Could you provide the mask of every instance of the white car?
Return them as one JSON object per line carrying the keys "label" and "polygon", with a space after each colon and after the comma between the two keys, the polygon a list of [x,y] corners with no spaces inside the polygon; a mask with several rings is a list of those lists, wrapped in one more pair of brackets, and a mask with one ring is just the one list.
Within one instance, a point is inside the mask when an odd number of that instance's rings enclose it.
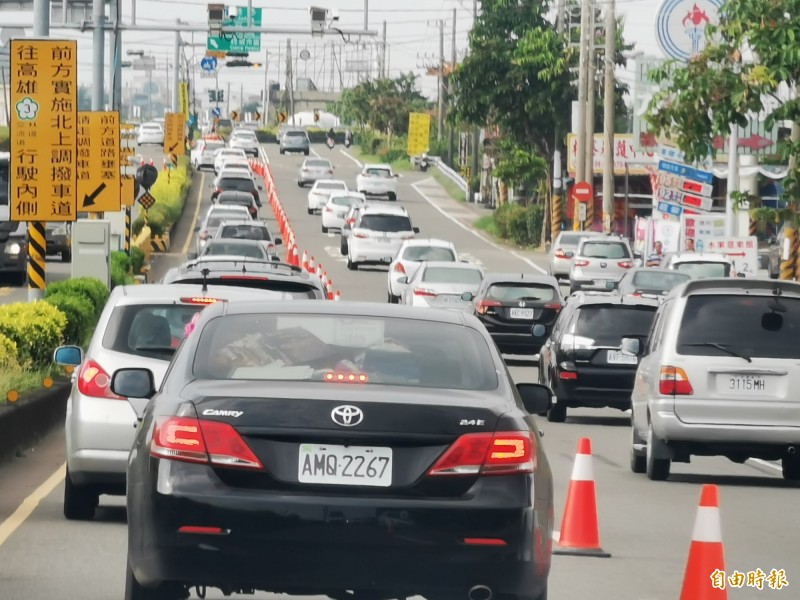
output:
{"label": "white car", "polygon": [[137,145],[141,146],[146,144],[163,145],[164,141],[164,131],[161,125],[157,123],[144,123],[139,128],[137,139]]}
{"label": "white car", "polygon": [[401,282],[407,284],[401,298],[401,303],[412,306],[451,309],[466,311],[472,309],[472,301],[463,298],[462,294],[469,292],[472,298],[476,294],[485,276],[483,270],[477,265],[468,263],[447,261],[432,261],[423,263],[412,278],[401,278]]}
{"label": "white car", "polygon": [[330,196],[333,191],[349,191],[345,181],[329,179],[321,179],[316,181],[311,189],[308,193],[308,206],[307,211],[309,215],[313,214],[324,207]]}
{"label": "white car", "polygon": [[220,180],[223,178],[249,178],[255,181],[255,176],[250,169],[240,166],[231,166],[225,165],[220,170],[215,181]]}
{"label": "white car", "polygon": [[224,141],[219,138],[205,138],[198,141],[195,147],[191,152],[191,162],[195,169],[200,170],[207,167],[213,168],[216,150],[225,147]]}
{"label": "white car", "polygon": [[219,172],[224,160],[236,157],[247,160],[247,157],[243,149],[235,148],[223,148],[218,149],[215,153],[214,166],[215,172]]}
{"label": "white car", "polygon": [[388,276],[388,290],[387,299],[389,303],[398,303],[406,286],[397,280],[404,277],[411,280],[423,261],[456,262],[460,260],[458,253],[453,243],[438,239],[423,239],[417,238],[404,242],[395,258],[389,267]]}
{"label": "white car", "polygon": [[232,133],[229,144],[229,147],[235,149],[242,149],[245,153],[254,157],[258,157],[260,144],[259,143],[255,133],[251,130],[245,129],[237,129]]}
{"label": "white car", "polygon": [[722,278],[734,276],[734,266],[731,260],[727,256],[720,254],[686,252],[672,255],[664,261],[664,266],[668,269],[688,274],[692,279],[709,278]]}
{"label": "white car", "polygon": [[326,233],[331,229],[337,229],[341,230],[344,224],[351,207],[355,205],[362,205],[366,203],[365,195],[354,192],[344,191],[334,191],[330,195],[328,200],[321,212],[322,223],[321,228],[322,233]]}
{"label": "white car", "polygon": [[252,168],[249,161],[240,157],[228,157],[223,160],[220,169],[220,171],[230,168],[235,168],[247,170],[247,171],[252,173]]}
{"label": "white car", "polygon": [[410,218],[406,210],[402,207],[388,207],[380,206],[360,211],[358,219],[353,226],[348,240],[347,257],[347,266],[349,270],[357,270],[360,265],[386,265],[390,264],[398,252],[404,241],[414,238],[419,231],[418,227],[412,227]]}
{"label": "white car", "polygon": [[357,191],[367,196],[386,196],[389,200],[393,201],[397,199],[397,179],[399,175],[394,173],[391,166],[387,164],[366,164],[357,178]]}

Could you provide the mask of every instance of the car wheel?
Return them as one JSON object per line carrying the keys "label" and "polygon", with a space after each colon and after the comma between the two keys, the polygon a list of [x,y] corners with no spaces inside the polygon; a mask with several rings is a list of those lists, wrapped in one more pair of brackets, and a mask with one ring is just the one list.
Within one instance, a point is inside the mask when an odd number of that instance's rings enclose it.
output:
{"label": "car wheel", "polygon": [[304,185],[301,181],[297,181],[297,186],[301,188],[305,187],[304,186]]}
{"label": "car wheel", "polygon": [[347,262],[347,266],[348,270],[355,271],[359,270],[358,269],[358,263],[353,263],[348,255]]}
{"label": "car wheel", "polygon": [[395,193],[390,192],[389,194],[388,192],[388,199],[391,201],[396,201],[397,197]]}
{"label": "car wheel", "polygon": [[62,263],[66,263],[71,262],[71,251],[64,251],[62,252],[61,253],[61,261]]}
{"label": "car wheel", "polygon": [[307,150],[305,152],[304,150],[304,155],[307,156],[309,156],[310,152],[311,151]]}
{"label": "car wheel", "polygon": [[782,472],[784,480],[793,481],[800,481],[800,458],[797,454],[789,456],[782,457]]}
{"label": "car wheel", "polygon": [[662,481],[667,479],[670,473],[671,459],[655,458],[655,449],[664,445],[660,440],[656,438],[653,429],[651,422],[648,427],[648,434],[646,454],[646,471],[648,479],[656,481]]}
{"label": "car wheel", "polygon": [[279,150],[279,154],[283,155],[285,154],[285,150],[281,149]]}
{"label": "car wheel", "polygon": [[345,257],[348,253],[348,247],[347,243],[344,238],[343,236],[340,242],[340,254]]}
{"label": "car wheel", "polygon": [[392,294],[389,291],[387,294],[387,302],[391,304],[398,304],[400,300],[400,297]]}
{"label": "car wheel", "polygon": [[321,231],[322,233],[327,234],[329,230],[330,229],[324,226],[321,226]]}
{"label": "car wheel", "polygon": [[641,474],[646,472],[647,468],[647,459],[646,455],[636,451],[635,444],[641,444],[642,442],[638,437],[633,423],[633,419],[631,416],[631,433],[630,460],[630,468],[633,473]]}
{"label": "car wheel", "polygon": [[553,404],[547,413],[547,420],[550,422],[556,422],[560,423],[566,421],[567,411],[567,406],[562,403],[558,402]]}
{"label": "car wheel", "polygon": [[72,481],[68,469],[65,480],[63,510],[65,518],[72,520],[90,520],[94,518],[95,513],[99,500],[99,494],[87,487],[75,485]]}
{"label": "car wheel", "polygon": [[189,593],[183,588],[179,588],[175,587],[171,588],[160,587],[156,588],[147,588],[143,586],[137,581],[129,564],[127,565],[126,571],[125,592],[124,596],[125,600],[184,600],[190,597]]}
{"label": "car wheel", "polygon": [[314,210],[310,208],[308,208],[307,211],[308,215],[312,215],[314,214]]}

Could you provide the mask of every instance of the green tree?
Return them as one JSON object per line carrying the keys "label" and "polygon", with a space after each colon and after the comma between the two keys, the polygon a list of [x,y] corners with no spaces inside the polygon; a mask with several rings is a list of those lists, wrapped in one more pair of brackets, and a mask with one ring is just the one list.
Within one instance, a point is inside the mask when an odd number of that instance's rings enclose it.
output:
{"label": "green tree", "polygon": [[[747,125],[749,113],[767,113],[767,128],[783,120],[798,122],[800,118],[800,102],[796,94],[789,95],[788,90],[794,90],[800,77],[800,0],[726,0],[719,10],[720,26],[708,27],[706,47],[687,63],[669,62],[653,73],[652,78],[661,88],[651,101],[647,117],[656,132],[668,136],[685,152],[689,161],[699,160],[715,154],[711,141],[717,135],[728,136],[731,124]],[[789,208],[773,218],[788,218],[797,211],[800,195],[797,159],[800,154],[800,142],[787,140],[780,147],[783,157],[790,161],[790,172],[784,183],[784,194]]]}

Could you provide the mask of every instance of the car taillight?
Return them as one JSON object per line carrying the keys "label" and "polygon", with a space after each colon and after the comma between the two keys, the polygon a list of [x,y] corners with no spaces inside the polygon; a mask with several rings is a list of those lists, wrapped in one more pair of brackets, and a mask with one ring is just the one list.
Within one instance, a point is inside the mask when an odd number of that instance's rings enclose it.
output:
{"label": "car taillight", "polygon": [[368,235],[370,234],[358,232],[360,233],[353,233],[353,236],[356,238],[363,238],[361,239],[367,238],[370,236]]}
{"label": "car taillight", "polygon": [[415,237],[414,233],[410,235],[405,235],[400,238],[400,239],[404,240],[408,240],[416,238]]}
{"label": "car taillight", "polygon": [[192,417],[157,416],[150,448],[151,455],[159,458],[223,466],[256,469],[263,469],[263,465],[255,455],[241,436],[231,424],[215,421],[202,420]]}
{"label": "car taillight", "polygon": [[555,257],[560,259],[564,259],[568,258],[565,251],[561,248],[557,248],[555,251],[554,255]]}
{"label": "car taillight", "polygon": [[396,273],[400,273],[405,274],[406,272],[404,267],[402,263],[399,262],[395,264],[394,270]]}
{"label": "car taillight", "polygon": [[414,288],[413,292],[415,296],[428,297],[433,297],[437,296],[437,293],[431,290],[422,288]]}
{"label": "car taillight", "polygon": [[220,301],[219,299],[206,297],[183,297],[179,300],[183,303],[188,304],[195,304],[206,305],[213,304]]}
{"label": "car taillight", "polygon": [[584,260],[580,259],[582,260],[575,260],[574,263],[575,266],[580,267],[588,266],[589,265],[589,261],[588,260]]}
{"label": "car taillight", "polygon": [[432,476],[451,475],[502,475],[533,472],[536,466],[535,444],[531,434],[526,432],[498,432],[494,433],[482,433],[466,434],[459,437],[437,461],[427,473]]}
{"label": "car taillight", "polygon": [[110,387],[111,379],[107,372],[96,362],[92,360],[86,360],[81,369],[78,376],[78,391],[82,394],[89,397],[115,399],[125,399],[111,392]]}
{"label": "car taillight", "polygon": [[200,234],[199,238],[202,240],[204,240],[208,239],[209,235],[209,231],[205,230]]}
{"label": "car taillight", "polygon": [[660,368],[659,390],[660,394],[667,395],[693,395],[693,389],[686,373],[682,368],[667,365]]}
{"label": "car taillight", "polygon": [[324,212],[333,212],[333,208],[327,205],[326,205],[324,210],[326,211]]}
{"label": "car taillight", "polygon": [[353,383],[366,383],[368,380],[368,376],[362,373],[358,374],[350,372],[329,372],[324,375],[324,380],[328,382]]}
{"label": "car taillight", "polygon": [[622,261],[618,262],[618,266],[622,268],[628,269],[633,267],[633,262],[629,260],[625,260],[627,261]]}
{"label": "car taillight", "polygon": [[559,311],[563,308],[561,303],[548,303],[544,305],[545,310],[546,309],[550,309],[554,310]]}
{"label": "car taillight", "polygon": [[478,302],[476,307],[478,314],[488,314],[489,310],[495,307],[501,307],[502,303],[498,301],[490,300],[483,300]]}
{"label": "car taillight", "polygon": [[253,215],[257,214],[257,208],[252,206],[248,208],[250,209],[249,210],[252,215]]}
{"label": "car taillight", "polygon": [[352,226],[355,222],[357,220],[354,218],[352,218],[348,220],[347,223]]}

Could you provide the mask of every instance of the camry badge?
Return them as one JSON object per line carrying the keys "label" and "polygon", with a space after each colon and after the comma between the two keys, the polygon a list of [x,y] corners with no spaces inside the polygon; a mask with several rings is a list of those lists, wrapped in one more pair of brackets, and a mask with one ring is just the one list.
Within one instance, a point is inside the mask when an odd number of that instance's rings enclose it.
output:
{"label": "camry badge", "polygon": [[338,425],[345,427],[350,427],[358,425],[363,421],[364,415],[362,410],[356,406],[348,405],[344,405],[334,408],[331,412],[331,419]]}

